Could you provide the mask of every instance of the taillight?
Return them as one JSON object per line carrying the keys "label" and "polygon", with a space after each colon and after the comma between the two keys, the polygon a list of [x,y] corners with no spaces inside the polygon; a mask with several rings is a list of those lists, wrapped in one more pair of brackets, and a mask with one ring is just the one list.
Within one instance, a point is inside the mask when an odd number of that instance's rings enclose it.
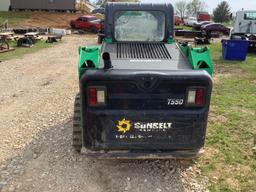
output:
{"label": "taillight", "polygon": [[196,89],[196,93],[195,104],[198,105],[203,105],[204,103],[204,99],[205,101],[204,96],[205,98],[205,93],[203,92],[205,92],[203,88],[198,88]]}
{"label": "taillight", "polygon": [[97,89],[95,88],[88,88],[88,104],[91,105],[96,105],[97,103]]}
{"label": "taillight", "polygon": [[101,106],[106,104],[106,88],[104,87],[88,87],[87,95],[88,105],[91,106]]}
{"label": "taillight", "polygon": [[197,106],[201,106],[205,104],[205,89],[203,88],[189,88],[187,95],[187,105]]}

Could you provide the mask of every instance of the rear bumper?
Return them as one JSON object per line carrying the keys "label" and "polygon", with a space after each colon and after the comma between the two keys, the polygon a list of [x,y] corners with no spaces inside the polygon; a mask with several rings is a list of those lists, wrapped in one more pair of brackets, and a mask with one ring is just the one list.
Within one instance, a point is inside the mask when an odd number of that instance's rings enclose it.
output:
{"label": "rear bumper", "polygon": [[130,151],[126,150],[120,151],[94,151],[83,148],[81,152],[82,155],[84,155],[89,158],[106,159],[193,159],[197,158],[203,154],[204,150],[203,149],[193,150],[189,150],[169,151],[144,151],[146,150],[140,151]]}

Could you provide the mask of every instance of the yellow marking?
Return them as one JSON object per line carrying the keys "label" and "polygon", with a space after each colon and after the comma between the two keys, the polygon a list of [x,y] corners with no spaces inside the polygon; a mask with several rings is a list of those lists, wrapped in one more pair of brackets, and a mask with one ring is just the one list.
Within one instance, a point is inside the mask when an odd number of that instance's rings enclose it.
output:
{"label": "yellow marking", "polygon": [[120,132],[124,134],[129,131],[130,131],[131,127],[131,125],[130,120],[126,120],[125,117],[123,120],[119,121],[118,122],[117,129],[118,127],[118,132]]}

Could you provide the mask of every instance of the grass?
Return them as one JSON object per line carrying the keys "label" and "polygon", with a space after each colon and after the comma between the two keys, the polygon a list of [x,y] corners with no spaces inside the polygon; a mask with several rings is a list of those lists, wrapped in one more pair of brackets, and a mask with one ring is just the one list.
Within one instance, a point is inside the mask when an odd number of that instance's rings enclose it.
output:
{"label": "grass", "polygon": [[249,54],[246,61],[242,62],[233,62],[223,61],[221,58],[221,43],[211,44],[211,53],[212,59],[215,64],[215,72],[213,93],[212,97],[210,117],[208,127],[208,132],[206,142],[206,154],[198,160],[203,173],[208,176],[210,182],[209,189],[211,191],[255,191],[256,181],[256,154],[255,150],[256,142],[256,54]]}
{"label": "grass", "polygon": [[233,27],[234,26],[233,21],[231,21],[223,23],[226,27]]}
{"label": "grass", "polygon": [[14,41],[10,42],[11,47],[15,48],[15,50],[13,51],[2,53],[0,53],[0,61],[4,61],[17,58],[20,58],[26,54],[31,53],[33,53],[48,47],[52,47],[54,44],[45,43],[45,41],[41,40],[43,41],[38,41],[33,47],[29,48],[20,47],[16,47],[16,42]]}
{"label": "grass", "polygon": [[29,19],[32,15],[32,13],[30,12],[10,12],[12,13],[5,11],[0,11],[0,25],[2,25],[7,19],[8,21],[9,26],[11,26],[11,27],[16,25],[21,24],[22,21]]}
{"label": "grass", "polygon": [[[13,51],[2,53],[0,53],[0,61],[4,61],[16,58],[19,58],[26,54],[35,52],[40,50],[44,48],[50,47],[53,45],[45,43],[45,41],[40,41],[35,44],[32,48],[16,47],[16,42],[11,40],[10,45],[12,47],[16,49]],[[14,12],[0,11],[0,27],[7,19],[9,27],[12,27],[17,25],[21,25],[23,21],[24,21],[31,18],[32,14],[32,12],[24,12],[26,11],[20,12]]]}
{"label": "grass", "polygon": [[182,28],[184,30],[193,30],[192,27],[183,25],[176,26],[175,24],[175,28]]}

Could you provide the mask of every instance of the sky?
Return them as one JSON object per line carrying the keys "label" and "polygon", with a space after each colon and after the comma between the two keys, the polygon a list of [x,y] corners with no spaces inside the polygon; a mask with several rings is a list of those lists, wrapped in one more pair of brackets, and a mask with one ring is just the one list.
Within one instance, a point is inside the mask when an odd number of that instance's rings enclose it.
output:
{"label": "sky", "polygon": [[[256,0],[243,0],[245,1],[237,0],[226,0],[229,4],[231,8],[231,12],[235,12],[242,9],[243,7],[246,10],[256,10]],[[217,5],[223,0],[204,0],[207,6],[207,12],[208,10],[211,14],[213,10],[213,9],[217,7]],[[179,0],[141,0],[141,2],[150,3],[155,3],[153,2],[162,3],[172,3],[173,5]],[[188,2],[189,2],[189,0],[185,0]]]}

